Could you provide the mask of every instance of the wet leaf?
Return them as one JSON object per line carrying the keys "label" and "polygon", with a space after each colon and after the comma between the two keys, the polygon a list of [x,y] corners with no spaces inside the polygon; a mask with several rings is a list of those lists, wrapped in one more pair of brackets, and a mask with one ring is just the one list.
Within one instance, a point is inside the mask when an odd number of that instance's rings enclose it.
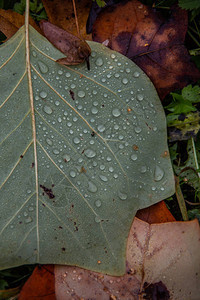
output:
{"label": "wet leaf", "polygon": [[146,299],[170,299],[177,300],[198,299],[200,291],[200,279],[199,275],[200,269],[200,254],[199,250],[200,244],[200,228],[197,220],[185,222],[178,222],[150,225],[136,218],[135,218],[129,235],[127,249],[127,270],[125,275],[120,277],[115,277],[101,274],[73,267],[59,266],[55,266],[55,283],[56,299],[60,300],[65,299],[77,299],[81,298],[88,299],[112,299],[127,300],[125,299],[135,300],[142,296]]}
{"label": "wet leaf", "polygon": [[147,74],[154,84],[162,100],[170,91],[183,87],[192,81],[197,81],[200,77],[200,72],[191,61],[187,50],[184,45],[184,41],[187,28],[187,12],[177,7],[173,7],[171,16],[166,20],[161,14],[137,1],[127,1],[104,9],[97,19],[93,27],[93,40],[100,42],[109,41],[108,46],[112,49],[118,51],[134,61]]}
{"label": "wet leaf", "polygon": [[[41,293],[43,296],[47,296],[51,295],[55,297],[54,273],[52,266],[46,265],[37,266],[35,270],[26,283],[22,289],[20,293],[19,300],[28,299],[33,296],[36,297],[41,297]],[[174,217],[173,217],[163,201],[144,209],[138,211],[136,216],[142,220],[148,222],[149,224],[166,222],[175,221]],[[40,288],[37,287],[40,282]],[[40,291],[42,287],[42,292]]]}
{"label": "wet leaf", "polygon": [[[0,47],[1,63],[1,122],[2,126],[1,137],[1,198],[0,232],[1,236],[0,249],[0,265],[1,269],[23,264],[42,263],[77,265],[85,268],[116,275],[124,274],[125,268],[125,253],[128,234],[134,215],[138,209],[149,206],[171,195],[174,191],[173,174],[168,153],[165,115],[161,103],[151,82],[139,68],[127,58],[97,43],[91,42],[92,53],[91,58],[91,71],[87,70],[85,63],[74,67],[63,67],[56,63],[57,59],[62,58],[63,54],[56,49],[30,26],[30,61],[27,54],[25,30],[23,26],[12,39]],[[31,67],[31,76],[26,70]]]}

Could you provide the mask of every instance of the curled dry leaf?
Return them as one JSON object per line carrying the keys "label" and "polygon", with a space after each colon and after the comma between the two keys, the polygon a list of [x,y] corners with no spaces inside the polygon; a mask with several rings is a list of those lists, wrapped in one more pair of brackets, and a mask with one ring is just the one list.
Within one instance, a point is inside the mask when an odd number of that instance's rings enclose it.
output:
{"label": "curled dry leaf", "polygon": [[84,61],[88,62],[87,63],[88,71],[90,68],[89,61],[89,57],[91,54],[91,50],[88,44],[82,39],[74,35],[69,32],[62,29],[57,26],[50,23],[51,22],[45,21],[44,20],[40,22],[40,26],[46,38],[59,50],[64,54],[67,56],[65,57],[57,60],[57,62],[63,65],[76,65],[81,63]]}
{"label": "curled dry leaf", "polygon": [[161,14],[135,0],[121,3],[105,9],[100,13],[93,27],[93,40],[101,43],[108,39],[110,48],[123,54],[134,61],[150,78],[154,84],[162,100],[170,91],[183,87],[192,81],[197,81],[200,77],[200,72],[190,60],[189,54],[184,45],[184,41],[187,28],[187,12],[178,7],[173,7],[171,16],[166,20]]}
{"label": "curled dry leaf", "polygon": [[55,283],[56,299],[60,300],[77,299],[92,299],[99,300],[103,299],[134,300],[138,299],[138,296],[142,297],[146,294],[147,299],[152,299],[153,293],[158,300],[162,294],[163,299],[183,300],[194,299],[198,299],[200,291],[200,279],[199,275],[200,269],[200,254],[199,250],[200,242],[200,232],[199,225],[197,220],[186,222],[177,222],[151,225],[136,218],[135,218],[129,235],[127,249],[127,267],[126,274],[120,277],[108,276],[74,267],[58,266],[55,267]]}

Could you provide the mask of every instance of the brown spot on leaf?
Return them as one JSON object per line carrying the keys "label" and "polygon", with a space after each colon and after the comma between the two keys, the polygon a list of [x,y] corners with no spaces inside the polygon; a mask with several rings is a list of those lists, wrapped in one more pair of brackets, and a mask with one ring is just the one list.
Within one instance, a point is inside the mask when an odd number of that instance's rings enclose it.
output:
{"label": "brown spot on leaf", "polygon": [[170,299],[170,296],[169,291],[168,291],[166,286],[160,281],[159,282],[152,284],[148,284],[146,281],[144,284],[144,299],[153,300],[166,300]]}
{"label": "brown spot on leaf", "polygon": [[56,198],[55,197],[55,196],[52,191],[53,190],[46,187],[45,186],[40,184],[40,188],[42,188],[44,192],[49,198],[50,199]]}
{"label": "brown spot on leaf", "polygon": [[74,93],[72,90],[69,90],[70,96],[72,99],[73,100],[75,100]]}

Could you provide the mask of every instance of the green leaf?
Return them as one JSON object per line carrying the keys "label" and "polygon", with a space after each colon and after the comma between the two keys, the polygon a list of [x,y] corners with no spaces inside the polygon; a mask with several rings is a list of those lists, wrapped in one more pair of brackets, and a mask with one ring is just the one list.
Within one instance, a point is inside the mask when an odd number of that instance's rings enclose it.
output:
{"label": "green leaf", "polygon": [[185,114],[192,111],[196,111],[196,109],[189,100],[185,100],[182,95],[180,95],[176,93],[171,93],[172,97],[173,97],[174,101],[167,106],[165,108],[172,112],[174,114],[179,114],[183,113]]}
{"label": "green leaf", "polygon": [[198,0],[179,0],[179,2],[178,3],[181,8],[188,10],[196,9],[200,8],[200,1]]}
{"label": "green leaf", "polygon": [[64,55],[56,49],[30,26],[30,42],[26,44],[25,26],[21,28],[15,36],[0,47],[0,109],[1,128],[0,137],[0,166],[1,170],[0,181],[1,190],[0,233],[0,269],[7,268],[24,264],[43,263],[76,265],[89,269],[114,275],[122,275],[125,271],[125,263],[126,243],[132,221],[137,210],[151,205],[174,194],[174,179],[167,146],[166,122],[164,111],[153,85],[146,75],[129,59],[118,53],[110,50],[99,43],[89,42],[92,52],[90,62],[92,70],[88,71],[85,63],[74,67],[64,67],[55,62]]}
{"label": "green leaf", "polygon": [[8,282],[6,280],[2,279],[0,279],[0,290],[3,290],[8,287]]}
{"label": "green leaf", "polygon": [[23,15],[25,10],[26,4],[26,0],[21,0],[21,2],[18,2],[14,4],[13,10],[18,13],[22,15]]}
{"label": "green leaf", "polygon": [[188,85],[187,87],[183,88],[182,93],[183,98],[186,100],[188,100],[192,102],[192,103],[196,103],[200,102],[200,86],[196,85],[197,86],[192,87],[192,85]]}

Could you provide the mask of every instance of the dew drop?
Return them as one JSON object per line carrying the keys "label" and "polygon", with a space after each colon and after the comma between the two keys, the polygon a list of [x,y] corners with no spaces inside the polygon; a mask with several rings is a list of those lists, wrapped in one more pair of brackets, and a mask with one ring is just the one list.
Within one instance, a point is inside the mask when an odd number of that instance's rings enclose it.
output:
{"label": "dew drop", "polygon": [[27,224],[32,222],[34,220],[30,217],[29,217],[25,219],[25,223]]}
{"label": "dew drop", "polygon": [[94,106],[91,110],[91,111],[93,114],[97,114],[98,113],[98,109],[95,107]]}
{"label": "dew drop", "polygon": [[71,75],[68,71],[65,75],[68,79]]}
{"label": "dew drop", "polygon": [[136,78],[140,76],[140,73],[136,71],[137,72],[134,72],[133,76]]}
{"label": "dew drop", "polygon": [[77,137],[75,137],[73,141],[74,141],[75,144],[79,144],[80,143],[80,139]]}
{"label": "dew drop", "polygon": [[39,68],[42,74],[43,73],[44,74],[48,72],[49,70],[47,65],[40,61],[38,61]]}
{"label": "dew drop", "polygon": [[111,54],[111,58],[114,59],[116,57],[115,54]]}
{"label": "dew drop", "polygon": [[100,217],[98,216],[95,217],[95,222],[98,223],[102,222],[101,221]]}
{"label": "dew drop", "polygon": [[100,207],[101,206],[101,202],[102,201],[99,200],[95,201],[95,203],[96,207]]}
{"label": "dew drop", "polygon": [[47,93],[45,91],[41,91],[43,92],[40,92],[40,96],[43,100],[44,99],[47,97]]}
{"label": "dew drop", "polygon": [[53,111],[52,111],[51,107],[45,105],[43,109],[45,113],[50,114],[52,114]]}
{"label": "dew drop", "polygon": [[70,175],[72,178],[76,177],[76,172],[74,171],[70,171]]}
{"label": "dew drop", "polygon": [[122,81],[122,83],[126,85],[128,83],[128,79],[127,78],[123,78]]}
{"label": "dew drop", "polygon": [[47,137],[46,141],[48,145],[52,146],[53,144],[53,142],[48,138]]}
{"label": "dew drop", "polygon": [[105,169],[105,165],[100,165],[99,169],[100,167],[100,170],[104,170]]}
{"label": "dew drop", "polygon": [[32,51],[32,53],[33,57],[37,57],[37,53],[34,51]]}
{"label": "dew drop", "polygon": [[154,179],[155,181],[159,181],[163,178],[164,174],[164,172],[161,168],[160,166],[156,165],[154,172]]}
{"label": "dew drop", "polygon": [[113,167],[109,167],[109,171],[112,172],[114,171],[114,168]]}
{"label": "dew drop", "polygon": [[130,73],[131,72],[130,68],[126,68],[126,73]]}
{"label": "dew drop", "polygon": [[127,194],[119,192],[118,195],[121,200],[126,200],[127,198]]}
{"label": "dew drop", "polygon": [[97,192],[97,188],[95,184],[90,181],[88,183],[88,190],[93,193]]}
{"label": "dew drop", "polygon": [[116,180],[118,178],[118,174],[114,174],[113,176]]}
{"label": "dew drop", "polygon": [[154,133],[155,132],[157,131],[157,127],[155,125],[153,128]]}
{"label": "dew drop", "polygon": [[69,162],[70,160],[70,156],[68,154],[64,154],[63,157],[63,159],[66,161],[64,162]]}
{"label": "dew drop", "polygon": [[103,59],[99,57],[99,59],[98,57],[95,63],[97,66],[102,66],[103,64]]}
{"label": "dew drop", "polygon": [[98,127],[97,127],[99,132],[104,132],[105,130],[105,126],[103,125],[98,125]]}
{"label": "dew drop", "polygon": [[24,212],[24,216],[27,217],[28,215],[28,213],[26,212]]}
{"label": "dew drop", "polygon": [[116,123],[116,125],[114,125],[114,129],[117,130],[119,129],[119,127]]}
{"label": "dew drop", "polygon": [[147,167],[145,166],[141,166],[141,170],[140,168],[141,173],[145,173],[147,171]]}
{"label": "dew drop", "polygon": [[92,158],[96,156],[95,150],[94,152],[92,149],[86,149],[84,152],[85,156],[89,158]]}
{"label": "dew drop", "polygon": [[78,91],[78,97],[82,98],[85,97],[85,92],[83,91]]}
{"label": "dew drop", "polygon": [[104,182],[107,182],[108,181],[107,177],[103,175],[99,175],[100,179]]}
{"label": "dew drop", "polygon": [[151,191],[155,191],[156,189],[157,188],[153,186],[151,189],[153,190]]}
{"label": "dew drop", "polygon": [[60,102],[59,101],[55,101],[55,105],[58,106],[60,105]]}
{"label": "dew drop", "polygon": [[119,73],[115,73],[114,77],[115,75],[115,78],[119,78],[120,76],[120,74]]}
{"label": "dew drop", "polygon": [[114,117],[119,117],[121,114],[120,110],[116,108],[114,109],[113,109],[112,113]]}
{"label": "dew drop", "polygon": [[135,132],[137,133],[139,133],[143,130],[139,127],[135,127]]}
{"label": "dew drop", "polygon": [[34,209],[31,205],[28,209],[30,212],[34,210]]}
{"label": "dew drop", "polygon": [[145,98],[144,97],[142,94],[138,94],[137,97],[138,100],[141,101]]}
{"label": "dew drop", "polygon": [[59,150],[55,149],[54,148],[53,152],[56,156],[57,155],[59,154]]}
{"label": "dew drop", "polygon": [[137,160],[137,155],[136,154],[132,154],[131,157],[132,160],[135,161]]}

